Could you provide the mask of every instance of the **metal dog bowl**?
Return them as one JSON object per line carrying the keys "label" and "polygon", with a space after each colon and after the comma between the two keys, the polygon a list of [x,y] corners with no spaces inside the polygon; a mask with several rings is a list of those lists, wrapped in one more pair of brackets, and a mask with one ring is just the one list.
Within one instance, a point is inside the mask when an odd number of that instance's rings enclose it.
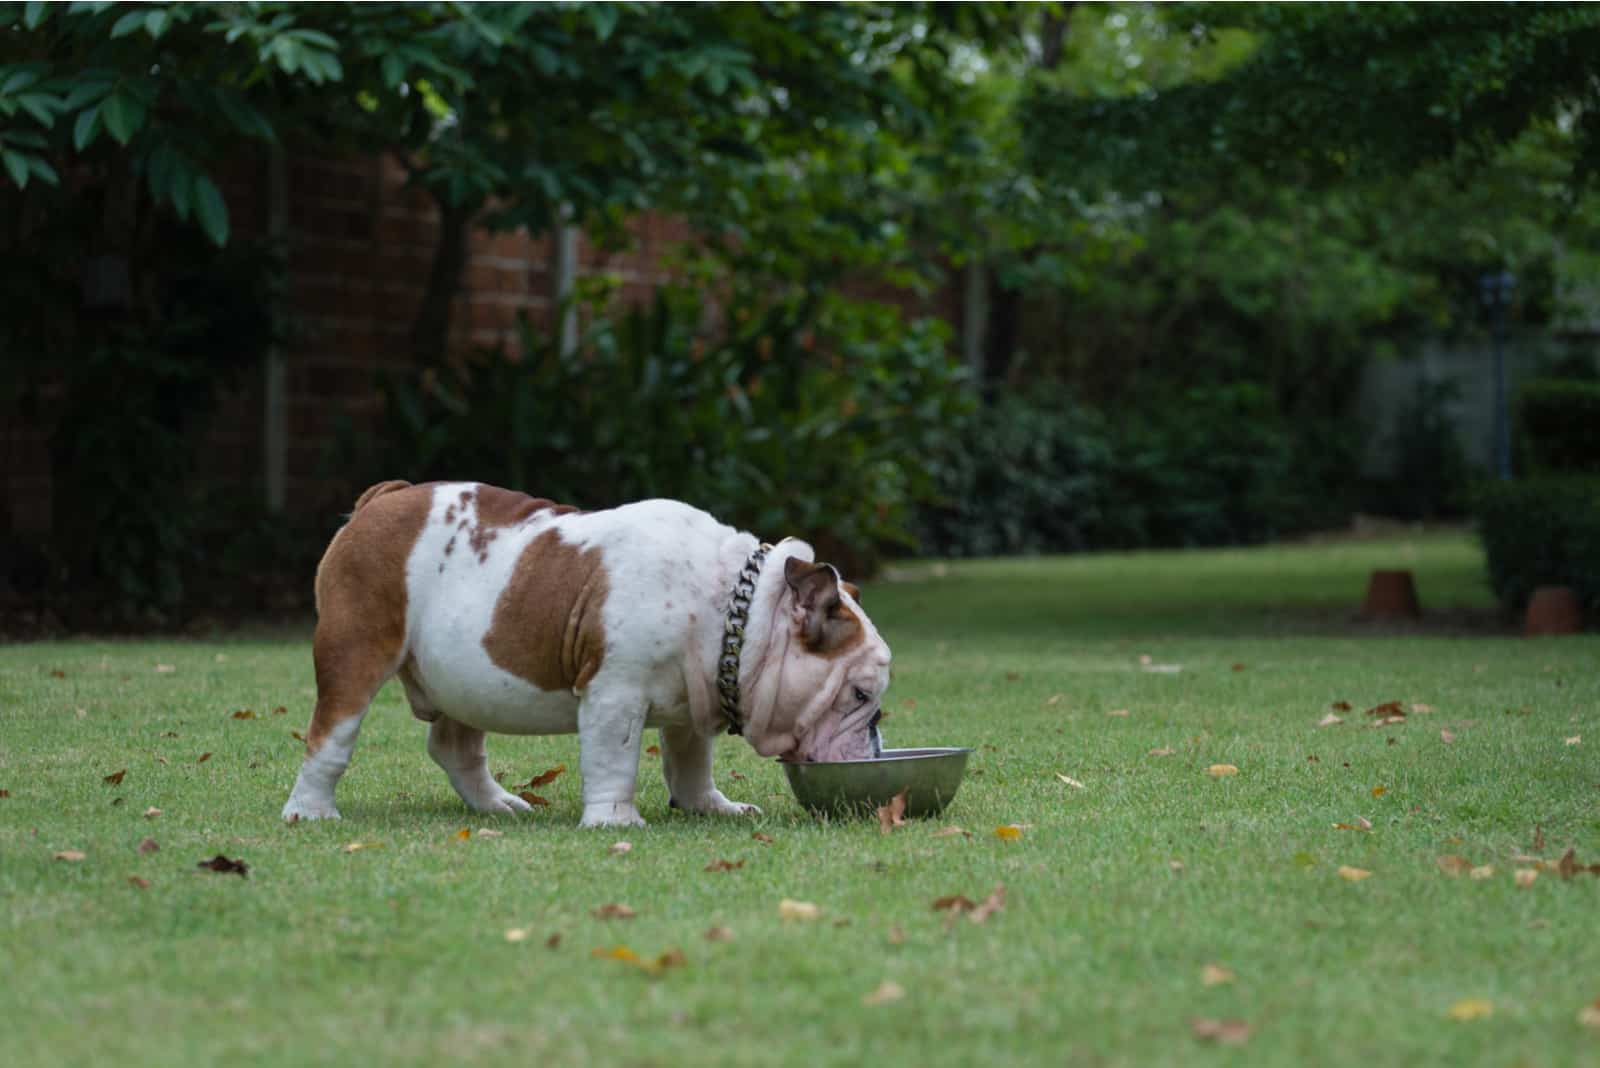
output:
{"label": "metal dog bowl", "polygon": [[878,758],[835,762],[786,763],[781,764],[795,797],[802,806],[817,813],[869,815],[903,790],[907,792],[906,817],[934,816],[954,799],[972,748],[942,748],[885,749]]}

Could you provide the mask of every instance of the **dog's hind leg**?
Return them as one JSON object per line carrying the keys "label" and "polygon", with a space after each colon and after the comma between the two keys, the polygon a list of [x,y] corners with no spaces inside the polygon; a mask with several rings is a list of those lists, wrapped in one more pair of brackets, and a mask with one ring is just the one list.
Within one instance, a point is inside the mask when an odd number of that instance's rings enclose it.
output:
{"label": "dog's hind leg", "polygon": [[314,643],[318,697],[306,737],[306,754],[292,792],[281,812],[284,820],[340,818],[333,799],[336,786],[349,763],[363,718],[379,689],[395,669],[392,654],[386,657],[377,650],[365,650],[340,643],[320,622]]}
{"label": "dog's hind leg", "polygon": [[491,776],[487,767],[484,732],[467,726],[446,716],[436,714],[431,723],[428,741],[428,753],[446,773],[453,787],[470,808],[481,812],[498,813],[529,811],[533,807],[520,797],[505,790]]}

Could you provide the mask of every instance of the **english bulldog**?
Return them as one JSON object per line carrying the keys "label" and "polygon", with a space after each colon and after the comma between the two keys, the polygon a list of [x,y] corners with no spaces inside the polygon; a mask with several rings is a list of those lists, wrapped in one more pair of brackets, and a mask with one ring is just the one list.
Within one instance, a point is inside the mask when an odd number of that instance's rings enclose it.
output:
{"label": "english bulldog", "polygon": [[579,734],[584,826],[644,825],[634,801],[643,732],[658,727],[663,771],[672,805],[699,813],[746,814],[760,809],[727,799],[712,782],[713,739],[723,730],[742,734],[759,754],[793,760],[848,760],[877,755],[881,701],[890,678],[890,650],[859,605],[859,592],[799,539],[767,546],[684,503],[655,499],[591,513],[484,484],[387,482],[366,489],[319,563],[315,584],[318,617],[313,644],[317,696],[300,773],[282,812],[284,820],[339,818],[333,798],[371,701],[387,679],[398,674],[415,717],[430,724],[427,750],[469,807],[493,814],[531,808],[490,776],[484,734]]}

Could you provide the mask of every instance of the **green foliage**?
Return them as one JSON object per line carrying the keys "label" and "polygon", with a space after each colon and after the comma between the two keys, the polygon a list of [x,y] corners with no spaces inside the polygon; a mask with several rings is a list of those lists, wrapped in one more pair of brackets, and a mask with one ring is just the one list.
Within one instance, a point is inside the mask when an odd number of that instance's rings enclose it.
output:
{"label": "green foliage", "polygon": [[1472,475],[1450,407],[1460,395],[1460,387],[1455,381],[1433,382],[1423,378],[1418,381],[1415,396],[1395,414],[1386,445],[1396,465],[1393,473],[1367,489],[1363,506],[1382,515],[1404,519],[1429,519],[1462,516],[1468,509]]}
{"label": "green foliage", "polygon": [[385,420],[373,439],[345,446],[351,462],[372,477],[483,479],[593,509],[660,495],[682,499],[763,536],[802,535],[849,554],[857,568],[870,565],[881,544],[910,542],[907,520],[913,503],[933,492],[926,459],[960,420],[967,402],[959,371],[945,354],[946,332],[931,320],[903,325],[894,311],[881,306],[812,295],[762,301],[743,291],[728,303],[736,311],[711,339],[701,337],[705,308],[688,290],[661,290],[652,304],[594,318],[576,350],[563,356],[553,338],[525,324],[520,352],[484,354],[468,363],[386,381]]}
{"label": "green foliage", "polygon": [[1522,457],[1532,474],[1600,474],[1600,382],[1561,379],[1531,380],[1522,386],[1517,402],[1516,423]]}
{"label": "green foliage", "polygon": [[1487,560],[1491,587],[1509,611],[1521,612],[1533,591],[1541,585],[1563,585],[1575,588],[1590,618],[1600,606],[1600,478],[1589,476],[1555,476],[1481,485],[1473,507]]}
{"label": "green foliage", "polygon": [[1271,404],[1267,391],[1254,384],[1188,389],[1106,416],[1056,389],[1006,393],[987,406],[962,437],[953,438],[940,468],[939,497],[922,511],[923,550],[947,555],[992,555],[1166,546],[1198,546],[1258,541],[1325,522],[1340,502],[1327,499],[1327,483]]}

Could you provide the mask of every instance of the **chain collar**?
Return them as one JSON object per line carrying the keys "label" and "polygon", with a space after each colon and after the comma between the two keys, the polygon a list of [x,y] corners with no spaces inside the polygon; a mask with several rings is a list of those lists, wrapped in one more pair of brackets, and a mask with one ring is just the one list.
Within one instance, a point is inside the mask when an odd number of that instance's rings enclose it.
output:
{"label": "chain collar", "polygon": [[717,680],[721,710],[729,725],[728,734],[743,735],[743,724],[739,708],[739,667],[751,602],[762,566],[773,545],[762,543],[747,559],[735,583],[726,617]]}

